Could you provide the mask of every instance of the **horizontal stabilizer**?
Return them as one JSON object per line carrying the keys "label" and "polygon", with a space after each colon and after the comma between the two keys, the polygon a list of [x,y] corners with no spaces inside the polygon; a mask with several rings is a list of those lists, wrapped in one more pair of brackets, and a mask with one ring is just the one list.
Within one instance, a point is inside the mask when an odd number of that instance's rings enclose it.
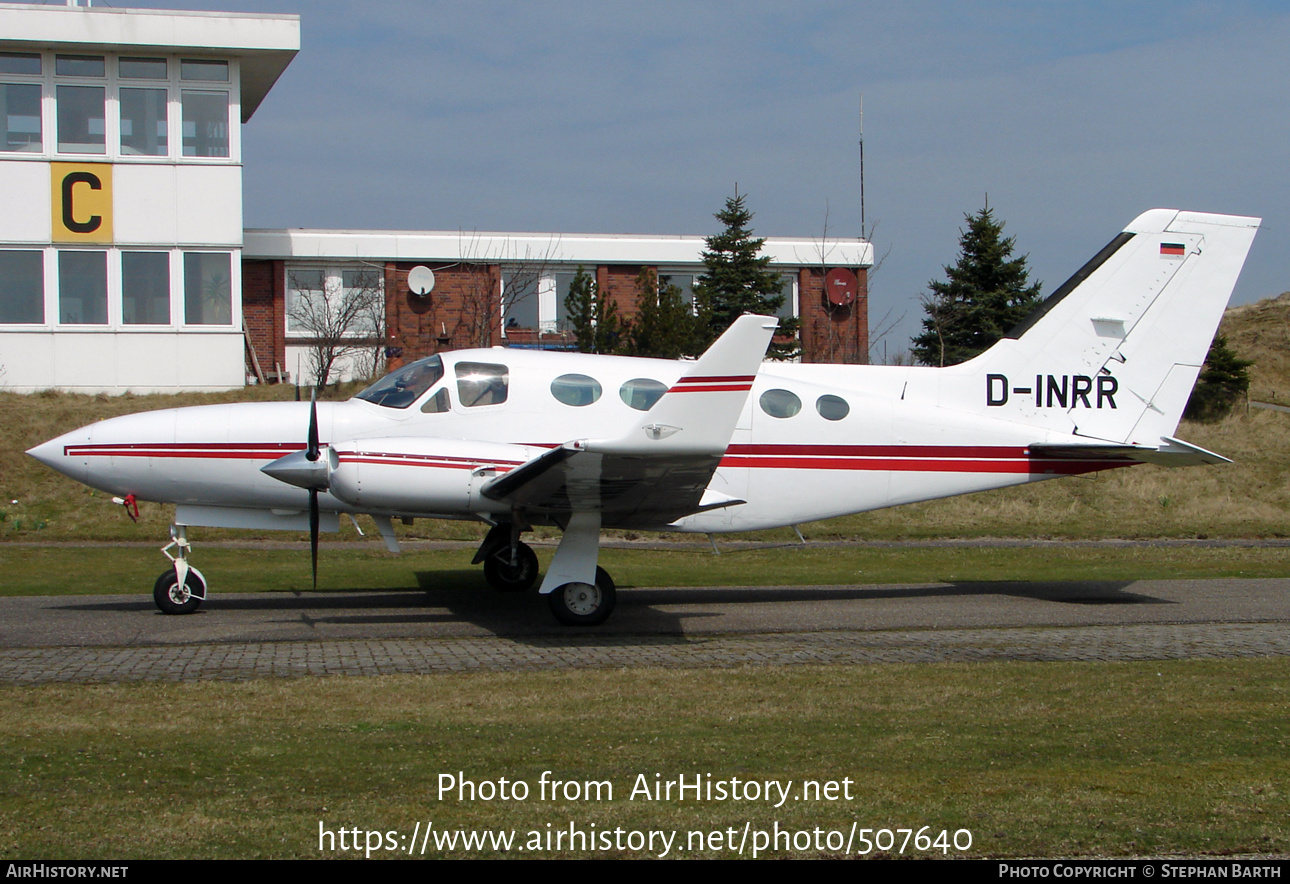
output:
{"label": "horizontal stabilizer", "polygon": [[1035,443],[1028,446],[1030,454],[1053,458],[1064,458],[1084,460],[1104,460],[1131,463],[1147,463],[1168,467],[1180,467],[1207,464],[1232,463],[1230,459],[1173,437],[1162,437],[1162,445],[1156,448],[1127,444],[1102,443],[1080,444],[1057,444]]}

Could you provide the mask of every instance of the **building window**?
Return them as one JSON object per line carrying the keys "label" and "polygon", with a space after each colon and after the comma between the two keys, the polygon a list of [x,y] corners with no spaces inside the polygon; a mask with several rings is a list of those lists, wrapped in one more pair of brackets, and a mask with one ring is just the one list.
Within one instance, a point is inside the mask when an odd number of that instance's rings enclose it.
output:
{"label": "building window", "polygon": [[227,61],[210,59],[183,59],[180,63],[180,79],[188,81],[229,82],[229,66]]}
{"label": "building window", "polygon": [[186,252],[184,256],[184,289],[185,323],[191,325],[232,325],[231,254],[226,252]]}
{"label": "building window", "polygon": [[0,83],[0,118],[4,126],[4,137],[0,150],[8,152],[38,152],[42,151],[41,86],[37,84]]}
{"label": "building window", "polygon": [[0,53],[0,74],[31,75],[37,76],[42,73],[41,56],[35,53]]}
{"label": "building window", "polygon": [[502,271],[502,308],[505,331],[520,329],[537,331],[540,327],[541,317],[541,292],[544,281],[542,273],[527,267]]}
{"label": "building window", "polygon": [[118,64],[118,75],[123,79],[140,79],[167,80],[169,75],[167,59],[163,58],[142,58],[120,57]]}
{"label": "building window", "polygon": [[60,85],[56,89],[57,103],[57,140],[59,153],[104,154],[106,149],[105,87]]}
{"label": "building window", "polygon": [[170,298],[170,255],[164,252],[123,252],[121,256],[122,266],[122,323],[128,325],[169,325],[171,321]]}
{"label": "building window", "polygon": [[119,89],[121,155],[166,156],[168,152],[168,103],[167,90],[163,88],[123,88]]}
{"label": "building window", "polygon": [[106,76],[106,68],[104,56],[57,55],[55,65],[55,72],[57,76],[102,78]]}
{"label": "building window", "polygon": [[59,251],[58,256],[59,311],[59,323],[78,325],[104,325],[108,324],[107,305],[107,253],[102,251]]}
{"label": "building window", "polygon": [[229,157],[229,93],[225,92],[183,90],[181,94],[183,143],[183,157]]}
{"label": "building window", "polygon": [[36,250],[2,250],[0,254],[0,323],[31,324],[44,324],[44,279],[43,252]]}
{"label": "building window", "polygon": [[286,300],[286,330],[290,334],[313,338],[324,337],[338,340],[352,338],[379,338],[382,334],[385,307],[382,271],[378,268],[362,266],[349,268],[331,267],[298,267],[288,269]]}
{"label": "building window", "polygon": [[782,319],[791,319],[798,316],[797,292],[797,275],[786,273],[781,276],[781,293],[783,297],[783,302],[775,314]]}

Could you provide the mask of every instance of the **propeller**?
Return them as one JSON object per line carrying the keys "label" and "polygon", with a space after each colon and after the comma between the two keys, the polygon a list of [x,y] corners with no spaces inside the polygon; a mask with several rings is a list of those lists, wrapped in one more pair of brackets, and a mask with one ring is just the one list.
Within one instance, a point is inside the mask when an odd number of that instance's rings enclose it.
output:
{"label": "propeller", "polygon": [[326,461],[322,459],[318,425],[317,402],[317,392],[315,388],[311,396],[306,450],[298,450],[284,456],[261,468],[262,472],[280,481],[305,489],[309,492],[309,522],[313,583],[315,590],[317,586],[318,552],[320,526],[319,491],[329,488],[329,469]]}
{"label": "propeller", "polygon": [[[309,518],[313,589],[317,589],[318,552],[320,521],[317,484],[309,486]],[[310,414],[306,454],[306,459],[312,464],[319,460],[320,454],[316,401],[317,391],[316,387],[311,391]]]}

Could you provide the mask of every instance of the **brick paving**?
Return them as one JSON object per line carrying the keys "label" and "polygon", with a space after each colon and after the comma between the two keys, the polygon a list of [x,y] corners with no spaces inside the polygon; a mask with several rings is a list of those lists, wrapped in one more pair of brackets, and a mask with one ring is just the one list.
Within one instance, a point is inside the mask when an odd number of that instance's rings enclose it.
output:
{"label": "brick paving", "polygon": [[1263,623],[1207,623],[1028,628],[943,629],[872,631],[850,630],[690,636],[576,636],[468,637],[321,641],[231,642],[163,646],[14,648],[0,649],[0,684],[224,680],[340,675],[365,676],[401,673],[570,669],[693,668],[766,665],[970,662],[990,660],[1061,661],[1098,660],[1126,661],[1279,656],[1290,655],[1290,632],[1282,622]]}

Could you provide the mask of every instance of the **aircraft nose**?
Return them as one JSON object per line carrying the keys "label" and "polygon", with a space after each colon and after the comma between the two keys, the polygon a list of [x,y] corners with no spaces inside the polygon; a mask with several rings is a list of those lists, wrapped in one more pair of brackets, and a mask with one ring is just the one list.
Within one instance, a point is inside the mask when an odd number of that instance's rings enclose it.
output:
{"label": "aircraft nose", "polygon": [[73,446],[86,444],[91,440],[87,427],[63,435],[29,449],[26,453],[47,466],[80,481],[84,481],[86,466],[84,459],[68,455],[68,449]]}

